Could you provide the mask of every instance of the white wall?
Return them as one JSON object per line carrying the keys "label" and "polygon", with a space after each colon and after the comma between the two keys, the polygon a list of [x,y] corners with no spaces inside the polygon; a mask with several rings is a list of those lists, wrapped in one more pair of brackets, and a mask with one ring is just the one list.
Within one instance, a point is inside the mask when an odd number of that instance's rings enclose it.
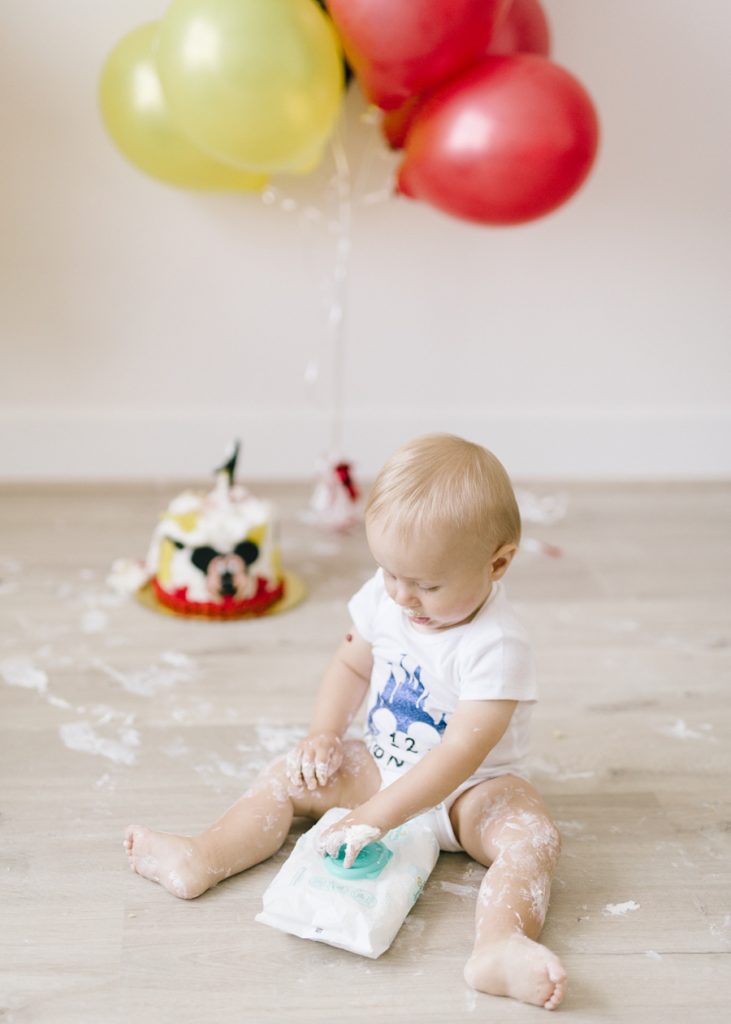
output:
{"label": "white wall", "polygon": [[[593,176],[571,203],[534,225],[497,230],[466,224],[404,199],[365,204],[364,196],[387,183],[389,165],[351,96],[346,128],[355,190],[344,336],[344,450],[369,475],[394,445],[424,429],[456,429],[492,447],[515,475],[541,477],[718,477],[731,472],[729,376],[729,125],[731,9],[724,0],[546,0],[555,36],[555,57],[582,79],[596,101],[603,125],[603,145]],[[130,29],[165,12],[165,0],[4,0],[0,8],[0,176],[0,478],[205,477],[234,434],[245,440],[244,476],[307,477],[333,434],[333,338],[326,294],[333,284],[336,236],[326,226],[337,211],[330,164],[306,179],[277,182],[293,211],[252,196],[195,194],[160,185],[131,168],[115,151],[96,114],[96,86],[105,53]],[[305,383],[307,363],[319,365],[319,381]],[[307,206],[320,221],[304,220]]]}

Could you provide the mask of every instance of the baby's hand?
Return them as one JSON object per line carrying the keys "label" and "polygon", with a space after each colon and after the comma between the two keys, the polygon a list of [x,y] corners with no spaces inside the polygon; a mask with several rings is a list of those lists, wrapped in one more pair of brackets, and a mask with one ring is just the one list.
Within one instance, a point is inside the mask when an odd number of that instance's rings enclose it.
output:
{"label": "baby's hand", "polygon": [[323,855],[327,854],[336,858],[342,845],[346,846],[344,861],[344,867],[348,868],[352,866],[361,850],[370,843],[374,842],[381,838],[385,833],[379,828],[366,823],[361,820],[357,811],[353,811],[321,833],[318,843],[318,850]]}
{"label": "baby's hand", "polygon": [[303,739],[287,756],[287,776],[294,785],[303,785],[309,790],[315,790],[318,786],[325,786],[336,774],[343,762],[343,749],[341,740],[335,733],[323,733]]}

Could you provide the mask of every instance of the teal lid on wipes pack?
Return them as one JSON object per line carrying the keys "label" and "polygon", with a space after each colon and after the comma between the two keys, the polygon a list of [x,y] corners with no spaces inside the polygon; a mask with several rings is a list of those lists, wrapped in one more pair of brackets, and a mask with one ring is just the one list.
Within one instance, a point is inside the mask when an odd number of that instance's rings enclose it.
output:
{"label": "teal lid on wipes pack", "polygon": [[353,864],[347,869],[344,864],[346,845],[341,846],[336,857],[326,854],[325,859],[326,868],[334,875],[345,880],[376,879],[384,869],[393,855],[392,851],[381,842],[376,842],[367,845],[361,850]]}

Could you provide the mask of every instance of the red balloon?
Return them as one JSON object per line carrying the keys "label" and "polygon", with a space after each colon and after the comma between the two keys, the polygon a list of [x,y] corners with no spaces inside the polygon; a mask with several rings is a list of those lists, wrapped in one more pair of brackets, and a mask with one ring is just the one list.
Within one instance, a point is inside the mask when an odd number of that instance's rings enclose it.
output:
{"label": "red balloon", "polygon": [[[507,14],[498,24],[484,54],[511,54],[520,52],[533,53],[545,56],[550,55],[550,30],[547,18],[538,0],[513,0]],[[410,98],[396,109],[385,112],[380,126],[383,134],[391,149],[400,149],[404,146],[406,138],[420,106],[427,97]]]}
{"label": "red balloon", "polygon": [[593,103],[582,85],[567,71],[541,56],[521,55],[488,57],[438,90],[419,110],[409,133],[398,178],[399,192],[427,202],[450,214],[483,224],[500,225],[518,224],[545,215],[566,201],[581,185],[591,169],[598,143],[598,122]]}
{"label": "red balloon", "polygon": [[340,35],[347,58],[371,101],[386,110],[396,108],[412,95],[422,92],[466,67],[483,54],[498,23],[508,10],[511,0],[328,0],[328,8]]}
{"label": "red balloon", "polygon": [[493,54],[533,53],[548,57],[551,48],[550,31],[548,20],[538,0],[514,0],[507,15],[498,25],[489,44],[486,53]]}

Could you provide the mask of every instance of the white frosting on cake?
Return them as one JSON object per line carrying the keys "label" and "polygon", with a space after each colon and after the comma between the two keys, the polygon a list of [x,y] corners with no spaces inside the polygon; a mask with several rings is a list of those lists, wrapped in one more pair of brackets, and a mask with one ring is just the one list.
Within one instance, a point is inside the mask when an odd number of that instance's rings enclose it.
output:
{"label": "white frosting on cake", "polygon": [[[232,487],[230,493],[224,493],[218,488],[204,496],[191,491],[182,492],[170,504],[161,525],[165,535],[186,545],[196,547],[208,545],[221,552],[229,551],[255,528],[273,521],[273,508],[270,502],[253,497],[240,484]],[[192,529],[185,529],[176,517],[186,516],[196,512],[200,515]]]}
{"label": "white frosting on cake", "polygon": [[[272,503],[252,496],[242,485],[230,485],[225,474],[219,473],[214,490],[204,495],[191,491],[184,491],[172,500],[154,532],[148,553],[147,566],[150,575],[155,576],[166,591],[176,591],[187,587],[187,601],[208,602],[213,600],[205,573],[191,561],[191,552],[198,548],[212,548],[221,556],[231,555],[237,546],[248,539],[257,545],[258,557],[248,566],[244,591],[239,590],[235,597],[246,600],[257,593],[257,578],[264,578],[273,589],[279,582],[279,561],[275,530],[275,510]],[[166,541],[182,544],[182,549],[168,544],[163,556]]]}

